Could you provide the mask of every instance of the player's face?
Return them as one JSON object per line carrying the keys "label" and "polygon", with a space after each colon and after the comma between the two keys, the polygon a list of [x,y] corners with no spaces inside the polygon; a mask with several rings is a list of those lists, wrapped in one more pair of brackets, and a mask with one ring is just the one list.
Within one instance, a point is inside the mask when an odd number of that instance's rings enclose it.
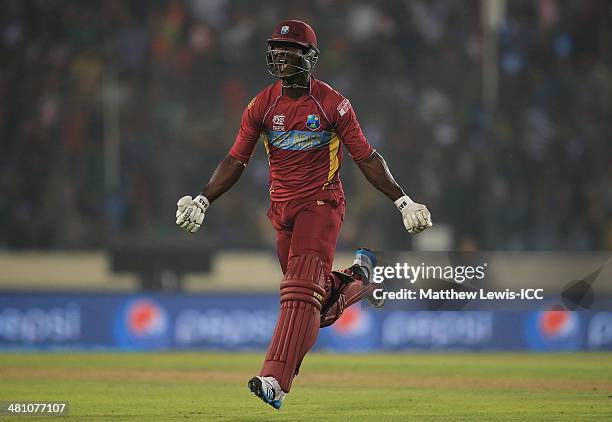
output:
{"label": "player's face", "polygon": [[276,43],[269,46],[267,62],[269,69],[272,74],[283,79],[291,77],[304,71],[302,64],[302,58],[303,50],[301,47],[284,43]]}

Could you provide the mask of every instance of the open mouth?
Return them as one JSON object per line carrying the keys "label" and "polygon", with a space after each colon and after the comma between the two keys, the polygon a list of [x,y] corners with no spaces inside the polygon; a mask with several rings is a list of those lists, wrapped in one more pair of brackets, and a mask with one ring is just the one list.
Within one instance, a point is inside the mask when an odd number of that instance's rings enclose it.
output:
{"label": "open mouth", "polygon": [[299,61],[299,56],[290,52],[279,50],[270,50],[267,59],[269,72],[273,75],[279,77],[289,77],[300,73],[305,70],[297,64]]}

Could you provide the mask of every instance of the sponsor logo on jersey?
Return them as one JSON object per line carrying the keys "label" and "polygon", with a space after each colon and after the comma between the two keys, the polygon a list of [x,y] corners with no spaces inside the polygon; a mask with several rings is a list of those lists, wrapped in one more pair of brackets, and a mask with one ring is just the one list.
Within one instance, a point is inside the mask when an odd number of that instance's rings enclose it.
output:
{"label": "sponsor logo on jersey", "polygon": [[288,131],[274,131],[266,130],[266,135],[269,147],[277,148],[287,150],[301,150],[301,151],[324,147],[331,143],[333,132],[321,131],[317,132],[292,130]]}
{"label": "sponsor logo on jersey", "polygon": [[283,26],[281,29],[280,33],[283,35],[288,34],[289,30],[289,26]]}
{"label": "sponsor logo on jersey", "polygon": [[344,99],[338,106],[337,109],[341,117],[342,116],[343,116],[349,111],[350,107],[350,103],[348,99]]}
{"label": "sponsor logo on jersey", "polygon": [[320,119],[319,115],[312,114],[307,116],[307,120],[306,125],[309,129],[314,130],[316,130],[320,128]]}

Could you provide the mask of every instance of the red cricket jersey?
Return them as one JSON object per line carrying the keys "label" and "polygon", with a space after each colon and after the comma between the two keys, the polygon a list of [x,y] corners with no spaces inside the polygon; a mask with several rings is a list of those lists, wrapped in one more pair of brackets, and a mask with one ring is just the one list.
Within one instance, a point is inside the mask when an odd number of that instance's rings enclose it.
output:
{"label": "red cricket jersey", "polygon": [[339,170],[342,158],[341,142],[346,146],[351,157],[358,163],[369,157],[375,151],[367,142],[348,100],[328,85],[311,77],[309,94],[295,100],[283,95],[280,80],[269,86],[257,95],[248,105],[243,114],[240,129],[229,154],[246,165],[252,155],[256,144],[261,135],[267,153],[270,169],[269,191],[272,201],[285,201],[297,198],[305,198],[323,189],[342,189],[339,177]]}

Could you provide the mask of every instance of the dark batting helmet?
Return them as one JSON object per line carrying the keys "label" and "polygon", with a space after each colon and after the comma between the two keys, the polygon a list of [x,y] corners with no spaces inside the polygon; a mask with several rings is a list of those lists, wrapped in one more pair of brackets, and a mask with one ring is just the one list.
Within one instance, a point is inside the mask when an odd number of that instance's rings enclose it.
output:
{"label": "dark batting helmet", "polygon": [[289,65],[296,69],[295,73],[286,76],[292,76],[304,72],[309,72],[313,69],[317,62],[319,54],[315,32],[310,25],[302,21],[296,20],[285,20],[277,26],[268,41],[267,63],[269,72],[274,76],[281,77],[280,65],[287,65],[286,60],[286,55],[291,54],[278,48],[284,44],[292,44],[301,47],[303,52],[298,55],[301,60],[301,65]]}

